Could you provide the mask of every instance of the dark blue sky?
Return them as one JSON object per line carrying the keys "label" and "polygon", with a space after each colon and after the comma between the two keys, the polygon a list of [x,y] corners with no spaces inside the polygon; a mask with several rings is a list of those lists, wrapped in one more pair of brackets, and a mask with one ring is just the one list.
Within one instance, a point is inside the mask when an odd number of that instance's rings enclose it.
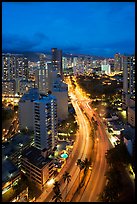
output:
{"label": "dark blue sky", "polygon": [[21,52],[24,51],[31,51],[42,52],[49,51],[53,46],[63,50],[63,52],[67,52],[83,54],[90,54],[111,57],[117,52],[123,53],[133,54],[135,47],[135,2],[15,2],[11,3],[2,2],[2,50],[15,51]]}

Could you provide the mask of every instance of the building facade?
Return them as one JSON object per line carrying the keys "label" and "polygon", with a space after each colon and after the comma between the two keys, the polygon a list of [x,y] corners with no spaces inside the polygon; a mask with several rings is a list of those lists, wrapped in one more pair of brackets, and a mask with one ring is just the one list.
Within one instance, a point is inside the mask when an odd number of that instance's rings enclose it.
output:
{"label": "building facade", "polygon": [[16,93],[16,81],[14,80],[2,80],[2,94],[6,96],[13,95],[13,97]]}
{"label": "building facade", "polygon": [[108,76],[111,72],[110,67],[110,63],[109,65],[106,59],[102,61],[101,66],[101,72],[107,74]]}
{"label": "building facade", "polygon": [[23,95],[19,102],[18,108],[19,107],[18,111],[19,117],[19,126],[20,130],[22,130],[28,128],[30,130],[34,130],[33,117],[33,104],[34,106],[33,102],[34,100],[39,99],[39,94],[38,89],[34,88],[36,89],[30,89],[27,93]]}
{"label": "building facade", "polygon": [[33,146],[32,146],[27,149],[23,151],[21,159],[21,169],[24,174],[31,180],[36,183],[37,187],[38,186],[42,191],[44,187],[49,178],[53,175],[53,169],[54,163],[53,165],[53,160],[52,160],[48,158],[43,156],[42,152],[40,150]]}
{"label": "building facade", "polygon": [[52,92],[55,97],[56,95],[57,101],[57,110],[58,120],[63,120],[67,119],[68,115],[68,88],[67,84],[63,83],[60,78],[57,78],[57,79],[53,84]]}
{"label": "building facade", "polygon": [[9,54],[2,54],[2,80],[12,80],[16,78],[16,56],[8,53]]}
{"label": "building facade", "polygon": [[129,105],[129,101],[131,97],[135,97],[135,56],[124,56],[123,61],[123,91],[122,95],[123,101],[123,109],[126,109]]}
{"label": "building facade", "polygon": [[53,48],[51,49],[52,53],[52,68],[53,70],[57,70],[63,80],[63,76],[62,63],[62,50],[58,50],[57,48]]}
{"label": "building facade", "polygon": [[116,53],[114,56],[114,71],[116,72],[120,72],[121,70],[122,65],[121,62],[121,57],[120,53]]}
{"label": "building facade", "polygon": [[7,95],[11,93],[11,95],[15,95],[17,92],[16,87],[18,87],[18,79],[21,80],[28,80],[29,76],[28,65],[28,59],[23,56],[24,55],[16,54],[12,54],[8,53],[6,54],[2,54],[2,93]]}
{"label": "building facade", "polygon": [[128,123],[133,127],[135,127],[135,107],[128,107],[128,111],[127,109],[128,113],[127,114],[128,116]]}
{"label": "building facade", "polygon": [[57,128],[57,102],[56,97],[50,94],[47,95],[49,96],[44,96],[38,100],[35,100],[34,103],[33,113],[34,117],[34,135],[35,147],[41,150],[45,149],[45,148],[50,151],[52,151],[56,144]]}

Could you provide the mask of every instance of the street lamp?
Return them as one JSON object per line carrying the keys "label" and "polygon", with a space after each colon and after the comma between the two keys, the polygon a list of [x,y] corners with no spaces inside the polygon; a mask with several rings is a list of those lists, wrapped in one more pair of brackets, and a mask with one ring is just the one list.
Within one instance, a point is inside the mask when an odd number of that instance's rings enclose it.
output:
{"label": "street lamp", "polygon": [[12,172],[10,175],[11,183],[11,188],[12,186]]}
{"label": "street lamp", "polygon": [[96,140],[98,143],[99,139],[99,138],[97,138]]}

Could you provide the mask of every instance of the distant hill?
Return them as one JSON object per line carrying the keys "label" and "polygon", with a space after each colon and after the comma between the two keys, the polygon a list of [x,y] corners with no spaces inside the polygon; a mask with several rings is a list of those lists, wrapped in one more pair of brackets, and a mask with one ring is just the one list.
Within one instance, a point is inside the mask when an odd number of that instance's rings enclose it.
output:
{"label": "distant hill", "polygon": [[[51,51],[47,52],[49,51],[45,52],[23,52],[9,51],[5,51],[7,50],[3,51],[3,53],[7,53],[18,54],[22,54],[26,57],[27,57],[29,61],[31,61],[36,62],[40,60],[40,54],[44,54],[47,55],[47,59],[50,60],[51,60]],[[66,57],[86,57],[84,56],[88,57],[92,57],[93,60],[102,60],[106,58],[107,57],[98,56],[83,54],[79,54],[75,53],[77,54],[66,53],[62,53],[63,56]]]}
{"label": "distant hill", "polygon": [[36,62],[40,60],[40,54],[44,54],[47,55],[47,59],[50,60],[51,57],[49,52],[43,53],[44,52],[39,53],[41,52],[23,52],[9,51],[3,51],[3,53],[19,54],[23,54],[23,55],[28,58],[29,62],[30,61]]}

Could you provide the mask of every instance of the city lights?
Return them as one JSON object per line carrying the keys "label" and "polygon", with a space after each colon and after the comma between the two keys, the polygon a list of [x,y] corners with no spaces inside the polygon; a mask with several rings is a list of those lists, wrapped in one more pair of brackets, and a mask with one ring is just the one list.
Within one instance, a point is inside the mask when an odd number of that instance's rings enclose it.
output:
{"label": "city lights", "polygon": [[51,178],[47,183],[48,186],[50,186],[54,184],[55,180],[54,178]]}
{"label": "city lights", "polygon": [[[2,202],[84,202],[135,202],[135,81],[135,54],[134,50],[135,44],[134,34],[135,26],[135,2],[60,2],[56,3],[38,2],[29,3],[2,2],[2,94]],[[117,23],[120,18],[120,24]]]}

